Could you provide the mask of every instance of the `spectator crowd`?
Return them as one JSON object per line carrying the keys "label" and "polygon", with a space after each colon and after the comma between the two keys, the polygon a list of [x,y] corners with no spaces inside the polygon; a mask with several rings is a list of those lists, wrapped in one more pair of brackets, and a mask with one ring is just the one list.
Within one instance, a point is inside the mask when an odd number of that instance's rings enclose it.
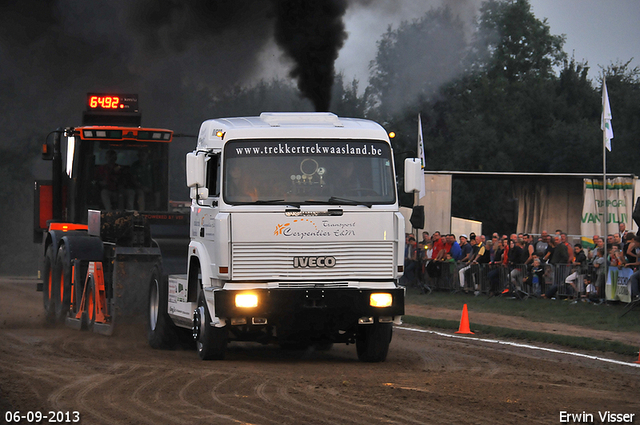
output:
{"label": "spectator crowd", "polygon": [[418,242],[412,234],[406,234],[404,275],[400,282],[405,285],[415,285],[423,289],[444,289],[493,295],[507,294],[517,297],[567,298],[601,303],[605,297],[606,269],[612,267],[627,267],[634,270],[629,283],[632,298],[637,299],[639,295],[640,267],[640,236],[626,230],[625,223],[619,223],[619,233],[608,235],[606,241],[598,235],[593,235],[593,246],[584,249],[581,243],[571,243],[565,233],[558,229],[553,235],[543,230],[539,236],[525,233],[506,235],[492,234],[490,238],[473,233],[456,236],[452,234],[441,235],[437,230],[432,235],[427,231],[422,231],[422,239]]}

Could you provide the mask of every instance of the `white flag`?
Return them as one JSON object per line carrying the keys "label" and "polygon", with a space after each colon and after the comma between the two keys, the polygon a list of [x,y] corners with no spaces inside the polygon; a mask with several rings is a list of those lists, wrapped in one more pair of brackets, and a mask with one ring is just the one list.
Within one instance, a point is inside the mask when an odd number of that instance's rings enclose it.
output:
{"label": "white flag", "polygon": [[607,79],[603,78],[602,105],[601,128],[603,132],[603,138],[606,144],[606,148],[610,151],[612,150],[611,143],[611,139],[614,137],[611,123],[612,117],[608,95],[606,84],[606,80]]}
{"label": "white flag", "polygon": [[[424,146],[423,139],[421,119],[420,113],[418,116],[418,148],[421,161],[421,167],[424,171],[426,162],[425,159]],[[419,197],[421,198],[426,195],[426,191],[424,177],[421,179],[420,186]]]}

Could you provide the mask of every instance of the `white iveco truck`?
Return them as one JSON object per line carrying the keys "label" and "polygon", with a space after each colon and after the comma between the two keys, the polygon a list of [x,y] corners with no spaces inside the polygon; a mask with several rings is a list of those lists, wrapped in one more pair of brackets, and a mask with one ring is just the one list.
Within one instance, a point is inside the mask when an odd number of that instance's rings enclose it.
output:
{"label": "white iveco truck", "polygon": [[170,345],[179,328],[191,328],[201,359],[223,359],[229,341],[275,342],[284,347],[315,347],[327,349],[334,343],[355,343],[359,360],[372,362],[385,361],[392,335],[392,323],[399,324],[404,310],[404,288],[398,285],[404,262],[404,219],[399,212],[392,152],[387,133],[380,125],[367,120],[342,118],[330,113],[264,113],[257,117],[206,120],[201,126],[195,151],[187,155],[186,172],[192,200],[187,275],[169,276],[168,281],[152,280],[149,292],[149,341],[154,348]]}

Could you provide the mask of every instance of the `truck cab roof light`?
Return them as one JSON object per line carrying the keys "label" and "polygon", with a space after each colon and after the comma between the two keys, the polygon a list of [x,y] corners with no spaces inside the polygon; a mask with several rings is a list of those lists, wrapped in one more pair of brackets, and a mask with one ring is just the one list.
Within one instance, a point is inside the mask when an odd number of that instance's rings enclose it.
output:
{"label": "truck cab roof light", "polygon": [[172,138],[172,132],[168,130],[156,129],[147,129],[129,128],[121,129],[105,127],[91,127],[81,129],[81,139],[96,139],[119,140],[160,141],[170,142]]}

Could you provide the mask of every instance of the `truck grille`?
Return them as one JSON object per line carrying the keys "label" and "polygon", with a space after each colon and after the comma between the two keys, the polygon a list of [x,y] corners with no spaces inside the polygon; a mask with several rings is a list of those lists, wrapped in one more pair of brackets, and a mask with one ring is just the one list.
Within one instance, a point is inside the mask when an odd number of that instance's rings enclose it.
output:
{"label": "truck grille", "polygon": [[[298,243],[294,244],[278,243],[234,243],[232,247],[232,280],[255,280],[266,281],[275,279],[284,280],[369,279],[392,279],[394,270],[394,246],[393,242],[339,243]],[[309,267],[293,268],[294,257],[316,258],[329,256],[335,258],[335,265],[329,268],[325,267]]]}

